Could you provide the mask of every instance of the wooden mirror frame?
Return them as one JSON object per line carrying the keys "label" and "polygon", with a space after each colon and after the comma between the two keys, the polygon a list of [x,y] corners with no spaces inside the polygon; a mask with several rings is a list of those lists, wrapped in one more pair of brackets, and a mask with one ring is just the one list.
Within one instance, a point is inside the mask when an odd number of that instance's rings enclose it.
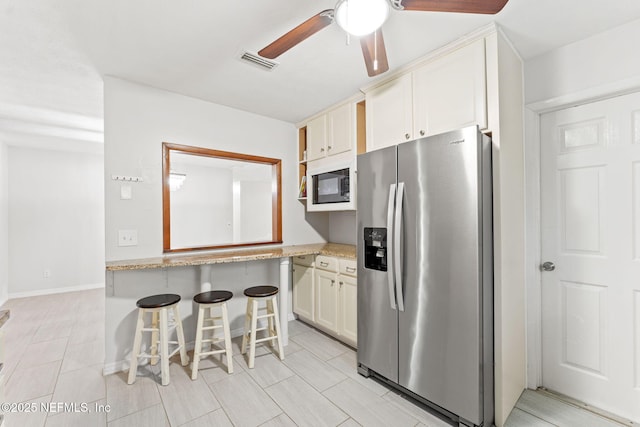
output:
{"label": "wooden mirror frame", "polygon": [[[282,194],[281,171],[281,159],[270,158],[210,149],[163,142],[162,183],[163,205],[163,252],[166,253],[229,248],[274,244],[282,243]],[[199,156],[271,165],[272,173],[272,240],[266,241],[243,243],[233,243],[218,245],[178,248],[171,248],[170,197],[170,187],[169,183],[170,167],[170,155],[172,151]]]}

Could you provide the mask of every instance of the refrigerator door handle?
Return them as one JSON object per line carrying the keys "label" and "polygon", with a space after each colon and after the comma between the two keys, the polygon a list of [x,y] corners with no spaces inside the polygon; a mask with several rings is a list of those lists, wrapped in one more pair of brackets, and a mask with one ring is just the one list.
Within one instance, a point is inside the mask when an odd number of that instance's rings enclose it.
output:
{"label": "refrigerator door handle", "polygon": [[403,212],[404,182],[397,183],[398,184],[395,208],[395,217],[393,239],[393,260],[395,276],[395,283],[397,304],[399,311],[404,311],[404,302],[402,285],[403,265],[401,255],[402,220]]}
{"label": "refrigerator door handle", "polygon": [[394,274],[393,261],[394,247],[392,237],[394,235],[393,231],[394,221],[394,210],[396,190],[396,184],[390,184],[387,212],[387,251],[388,269],[387,274],[390,304],[392,310],[396,310],[395,294],[394,289]]}

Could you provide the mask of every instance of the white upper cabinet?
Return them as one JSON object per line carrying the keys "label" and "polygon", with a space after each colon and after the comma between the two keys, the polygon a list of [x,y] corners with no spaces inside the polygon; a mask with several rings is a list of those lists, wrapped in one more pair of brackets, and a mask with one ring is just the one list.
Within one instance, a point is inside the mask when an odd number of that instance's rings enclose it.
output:
{"label": "white upper cabinet", "polygon": [[306,126],[307,130],[306,132],[307,140],[307,161],[311,161],[319,159],[326,155],[327,139],[326,115],[322,115],[308,122]]}
{"label": "white upper cabinet", "polygon": [[355,140],[354,115],[354,107],[350,104],[346,104],[327,113],[328,138],[327,143],[327,155],[333,155],[349,151],[353,149]]}
{"label": "white upper cabinet", "polygon": [[478,124],[482,130],[487,128],[485,46],[484,39],[480,39],[469,45],[461,48],[418,69],[413,72],[413,105],[414,137],[418,138],[422,136],[433,135],[471,125]]}
{"label": "white upper cabinet", "polygon": [[390,81],[374,89],[366,94],[366,131],[367,151],[373,150],[397,144],[413,138],[412,96],[412,80],[411,75],[407,74]]}
{"label": "white upper cabinet", "polygon": [[346,104],[330,111],[312,120],[307,123],[307,161],[312,161],[321,159],[325,157],[347,152],[353,150],[356,141],[355,120],[355,106],[352,104]]}
{"label": "white upper cabinet", "polygon": [[481,38],[469,44],[430,61],[408,73],[404,74],[368,91],[366,95],[366,131],[367,152],[421,137],[432,135],[476,124],[483,130],[487,129],[487,94],[485,52],[485,39]]}

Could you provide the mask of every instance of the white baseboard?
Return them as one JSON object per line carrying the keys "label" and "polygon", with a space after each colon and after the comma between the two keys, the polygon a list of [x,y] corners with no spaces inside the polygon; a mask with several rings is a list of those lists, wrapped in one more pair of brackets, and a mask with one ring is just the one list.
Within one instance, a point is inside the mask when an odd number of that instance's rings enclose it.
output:
{"label": "white baseboard", "polygon": [[27,297],[47,295],[54,294],[71,292],[94,289],[104,288],[106,284],[102,283],[98,283],[96,284],[90,284],[74,286],[57,288],[52,288],[40,290],[31,291],[23,292],[9,293],[9,299],[22,298]]}

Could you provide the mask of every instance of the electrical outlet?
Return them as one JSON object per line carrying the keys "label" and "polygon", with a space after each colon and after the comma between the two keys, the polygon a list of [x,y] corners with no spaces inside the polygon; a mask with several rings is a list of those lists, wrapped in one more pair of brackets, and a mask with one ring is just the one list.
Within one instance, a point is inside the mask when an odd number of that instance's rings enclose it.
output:
{"label": "electrical outlet", "polygon": [[43,272],[43,277],[46,278],[50,278],[51,276],[51,271],[48,269],[44,269]]}
{"label": "electrical outlet", "polygon": [[137,246],[138,242],[137,230],[118,230],[118,246]]}

